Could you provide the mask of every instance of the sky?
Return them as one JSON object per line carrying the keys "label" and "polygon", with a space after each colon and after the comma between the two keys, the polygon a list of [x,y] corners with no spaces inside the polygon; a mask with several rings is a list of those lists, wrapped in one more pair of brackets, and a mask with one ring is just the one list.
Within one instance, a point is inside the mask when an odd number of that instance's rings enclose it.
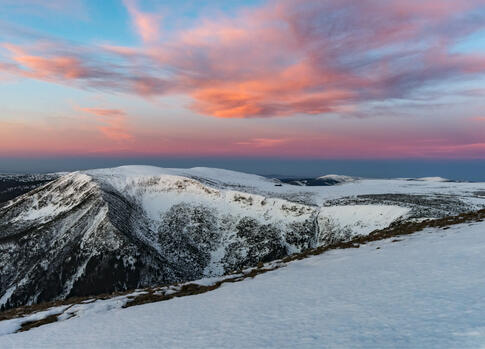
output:
{"label": "sky", "polygon": [[485,160],[485,0],[398,1],[394,0],[265,0],[238,1],[72,0],[0,0],[0,159],[83,158],[112,158],[141,159],[158,157],[173,158],[250,158],[360,160],[441,159],[452,160]]}

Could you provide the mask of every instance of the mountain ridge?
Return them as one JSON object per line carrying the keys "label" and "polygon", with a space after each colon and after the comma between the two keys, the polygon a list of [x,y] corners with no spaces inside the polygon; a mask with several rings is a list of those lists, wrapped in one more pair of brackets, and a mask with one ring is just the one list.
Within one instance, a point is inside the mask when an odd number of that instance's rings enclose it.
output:
{"label": "mountain ridge", "polygon": [[[467,194],[455,200],[467,200],[460,209],[467,210],[483,200],[472,194],[482,187],[470,184],[424,182],[363,180],[331,187],[297,187],[259,176],[232,171],[206,168],[168,169],[147,166],[126,166],[121,168],[81,171],[70,173],[10,201],[0,209],[0,307],[7,308],[79,296],[87,296],[180,282],[221,275],[287,256],[310,248],[348,241],[356,236],[364,236],[377,229],[382,229],[394,222],[407,219],[411,211],[410,205],[442,205],[440,200],[423,201],[419,196],[403,206],[385,196],[385,201],[358,201],[361,193],[388,192],[409,192],[411,188],[439,193],[448,185],[450,191]],[[358,195],[354,198],[345,196],[351,190]],[[416,220],[424,216],[415,213]],[[330,206],[325,203],[336,201]]]}
{"label": "mountain ridge", "polygon": [[[288,254],[287,246],[291,244],[293,250],[308,247],[315,243],[315,208],[271,198],[267,204],[264,197],[230,190],[222,191],[208,187],[193,179],[170,175],[138,178],[121,190],[116,179],[110,180],[83,172],[74,172],[13,200],[0,209],[0,218],[1,303],[4,308],[63,298],[110,292],[146,286],[191,280],[204,276],[210,263],[217,264],[209,272],[220,274],[239,268],[282,257]],[[157,204],[169,202],[163,210],[158,209],[163,216],[157,220],[142,201],[151,199]],[[275,220],[270,212],[279,213],[279,218],[286,217],[289,222]],[[230,207],[227,215],[223,209]]]}

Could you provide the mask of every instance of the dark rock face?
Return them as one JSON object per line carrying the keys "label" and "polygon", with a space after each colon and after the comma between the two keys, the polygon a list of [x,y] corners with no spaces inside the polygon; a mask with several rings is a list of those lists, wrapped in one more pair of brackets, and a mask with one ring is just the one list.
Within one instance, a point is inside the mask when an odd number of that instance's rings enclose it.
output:
{"label": "dark rock face", "polygon": [[239,221],[236,227],[236,239],[229,245],[223,261],[226,266],[227,271],[241,269],[247,266],[255,265],[260,262],[266,262],[287,256],[288,252],[281,235],[276,228],[269,224],[260,224],[254,219],[246,217]]}
{"label": "dark rock face", "polygon": [[314,215],[300,223],[263,224],[254,218],[236,215],[199,204],[185,203],[174,204],[156,221],[148,217],[134,197],[119,192],[108,184],[99,182],[84,174],[72,173],[9,202],[0,209],[0,305],[3,309],[29,304],[77,296],[84,296],[197,279],[209,275],[218,275],[283,257],[290,253],[314,246],[317,240],[318,231]]}

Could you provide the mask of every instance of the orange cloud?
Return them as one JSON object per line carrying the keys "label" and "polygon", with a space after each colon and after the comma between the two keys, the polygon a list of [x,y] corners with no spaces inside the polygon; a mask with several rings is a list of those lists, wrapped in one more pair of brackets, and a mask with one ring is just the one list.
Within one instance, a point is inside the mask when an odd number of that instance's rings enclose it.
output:
{"label": "orange cloud", "polygon": [[0,62],[0,69],[20,76],[64,83],[81,87],[123,92],[151,98],[173,94],[189,95],[193,100],[190,107],[198,113],[221,118],[242,118],[334,113],[352,115],[360,103],[390,101],[418,96],[422,88],[453,79],[469,79],[485,73],[485,56],[481,54],[454,53],[452,49],[457,42],[485,28],[483,21],[472,20],[471,16],[485,4],[484,0],[443,0],[438,4],[420,0],[398,1],[379,1],[269,0],[262,6],[241,11],[233,16],[224,16],[198,21],[192,28],[166,34],[161,45],[159,28],[160,14],[141,11],[137,0],[123,0],[143,43],[138,47],[103,46],[81,47],[68,43],[58,43],[45,47],[33,44],[21,46],[5,45],[11,54],[9,58]]}
{"label": "orange cloud", "polygon": [[[192,108],[199,113],[224,118],[270,117],[299,114],[352,113],[351,107],[362,101],[383,100],[408,96],[421,86],[454,76],[485,72],[484,56],[449,54],[448,47],[461,37],[483,27],[475,22],[460,22],[460,31],[448,32],[448,26],[458,26],[456,13],[465,14],[479,6],[476,2],[446,0],[440,5],[426,4],[417,0],[404,3],[364,1],[360,2],[302,1],[282,1],[269,1],[267,6],[243,12],[234,18],[220,18],[204,21],[201,25],[179,33],[167,46],[150,50],[154,58],[180,72],[172,82],[195,99]],[[402,52],[376,55],[373,50],[391,51],[401,44]],[[372,60],[364,58],[367,54],[375,56]],[[368,21],[372,18],[379,17],[380,21]]]}
{"label": "orange cloud", "polygon": [[17,71],[24,76],[40,79],[54,80],[59,79],[74,80],[89,76],[90,72],[88,68],[84,66],[83,62],[78,58],[70,56],[60,56],[46,57],[31,55],[24,51],[21,47],[10,44],[5,44],[4,47],[8,49],[13,55],[12,57],[13,61],[21,65],[23,69],[17,68]]}
{"label": "orange cloud", "polygon": [[90,108],[78,108],[82,111],[96,116],[98,121],[104,124],[104,125],[98,127],[99,131],[103,133],[107,137],[113,140],[118,141],[130,141],[134,139],[133,135],[129,131],[126,125],[126,115],[123,111],[116,109]]}

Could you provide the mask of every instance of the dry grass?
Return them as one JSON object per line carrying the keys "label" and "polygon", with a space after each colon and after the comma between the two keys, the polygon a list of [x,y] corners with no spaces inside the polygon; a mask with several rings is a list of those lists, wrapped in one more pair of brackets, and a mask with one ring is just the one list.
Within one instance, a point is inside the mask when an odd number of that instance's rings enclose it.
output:
{"label": "dry grass", "polygon": [[33,328],[58,321],[58,314],[53,314],[39,320],[22,323],[21,328],[16,332],[22,332],[27,331]]}

